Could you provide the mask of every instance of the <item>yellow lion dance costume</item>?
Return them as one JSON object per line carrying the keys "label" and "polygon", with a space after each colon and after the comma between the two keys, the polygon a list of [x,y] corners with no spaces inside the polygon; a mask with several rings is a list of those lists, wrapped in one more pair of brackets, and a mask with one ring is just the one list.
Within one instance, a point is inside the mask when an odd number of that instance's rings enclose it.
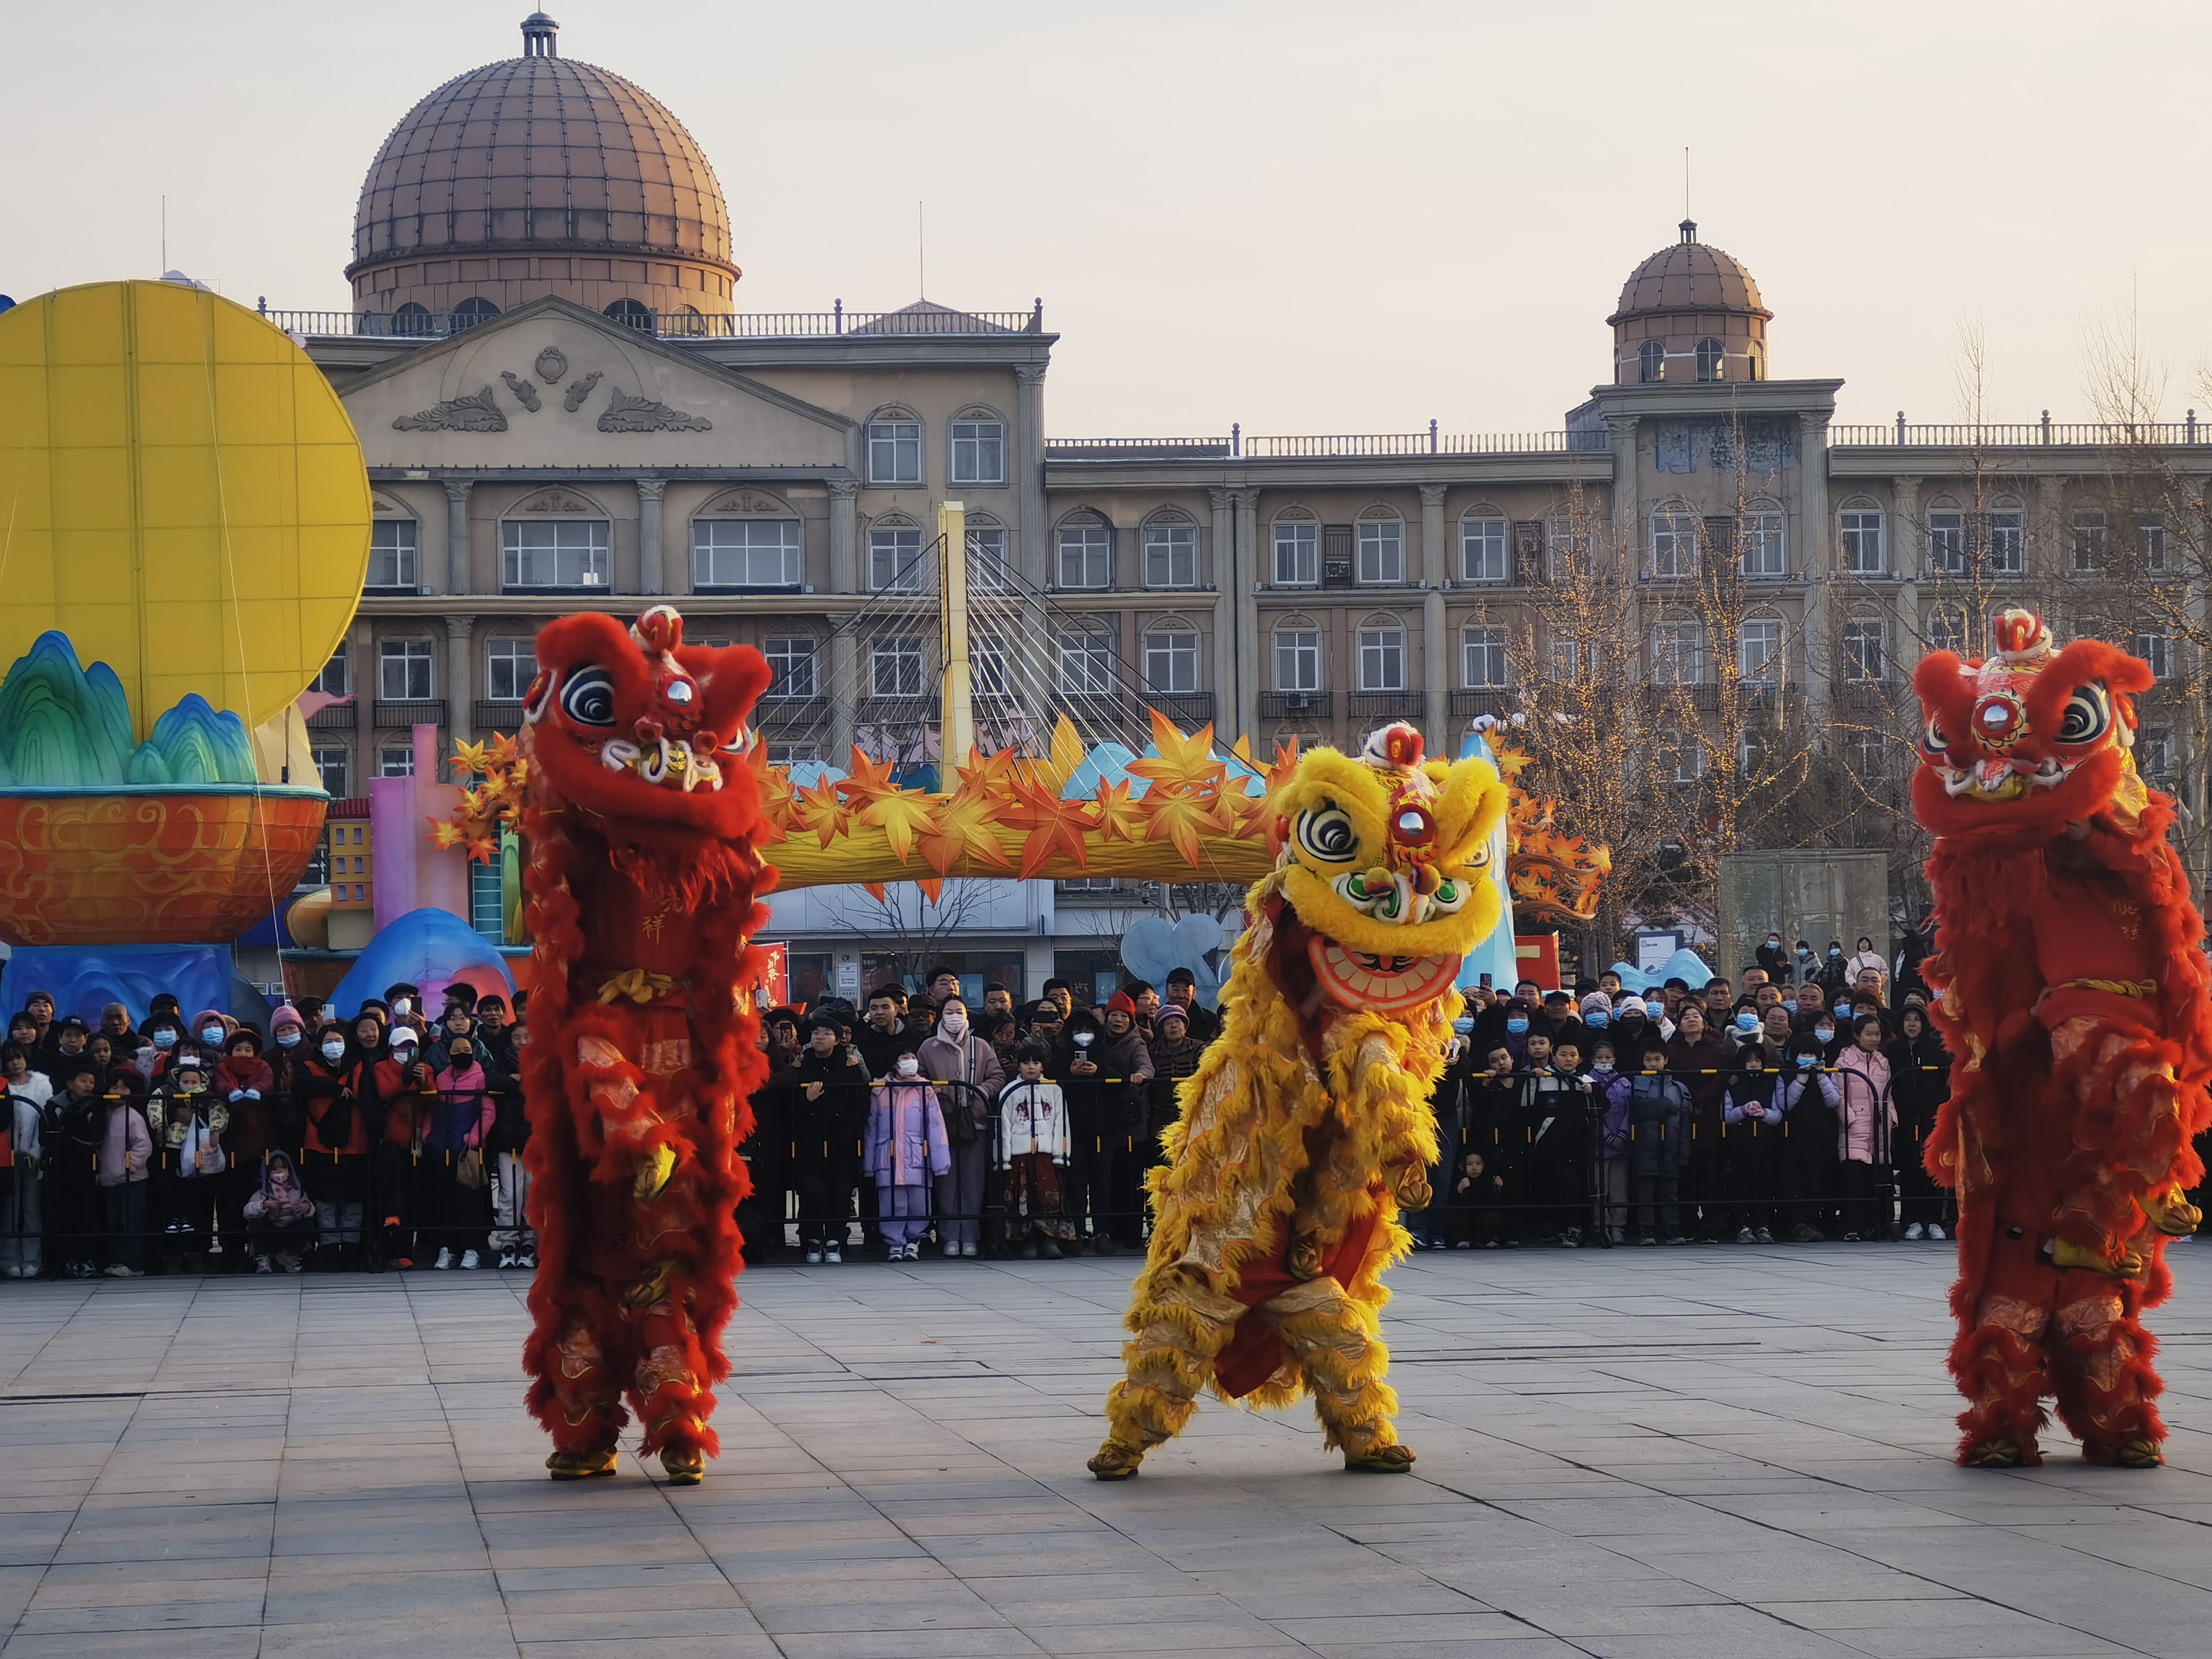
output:
{"label": "yellow lion dance costume", "polygon": [[1463,1000],[1454,986],[1462,957],[1498,926],[1503,905],[1488,871],[1508,793],[1488,761],[1425,762],[1419,732],[1398,724],[1375,732],[1358,759],[1326,749],[1306,755],[1269,804],[1275,868],[1253,888],[1247,907],[1255,921],[1234,948],[1223,1033],[1180,1091],[1180,1118],[1164,1137],[1169,1162],[1148,1178],[1156,1223],[1127,1316],[1127,1375],[1107,1395],[1109,1435],[1087,1467],[1101,1480],[1133,1476],[1146,1452],[1181,1431],[1208,1383],[1222,1399],[1276,1407],[1310,1390],[1329,1447],[1341,1449],[1347,1469],[1405,1473],[1415,1455],[1397,1439],[1378,1313],[1387,1298],[1380,1274],[1410,1248],[1397,1212],[1426,1206],[1438,1146],[1429,1098]]}

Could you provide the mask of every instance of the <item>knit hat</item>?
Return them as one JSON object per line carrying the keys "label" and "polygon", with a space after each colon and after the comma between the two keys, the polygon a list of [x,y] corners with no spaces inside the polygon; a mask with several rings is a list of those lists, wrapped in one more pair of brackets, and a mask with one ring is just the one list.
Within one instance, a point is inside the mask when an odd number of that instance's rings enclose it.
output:
{"label": "knit hat", "polygon": [[1170,1020],[1183,1024],[1188,1031],[1188,1021],[1187,1012],[1180,1006],[1170,1003],[1164,1005],[1153,1016],[1155,1026],[1163,1025]]}
{"label": "knit hat", "polygon": [[1645,1015],[1649,1012],[1648,1006],[1641,996],[1631,994],[1621,1001],[1616,1012],[1623,1017],[1629,1014]]}
{"label": "knit hat", "polygon": [[1594,991],[1582,998],[1579,1006],[1580,1014],[1586,1016],[1595,1012],[1610,1015],[1612,1012],[1611,1000],[1601,992]]}
{"label": "knit hat", "polygon": [[1105,1005],[1105,1012],[1109,1013],[1119,1012],[1134,1019],[1137,1012],[1136,1004],[1126,992],[1117,990]]}
{"label": "knit hat", "polygon": [[276,1008],[271,1018],[270,1027],[272,1034],[281,1030],[288,1024],[305,1032],[306,1021],[298,1011],[289,1002]]}
{"label": "knit hat", "polygon": [[197,1036],[211,1024],[222,1027],[227,1034],[237,1024],[219,1011],[211,1008],[204,1010],[194,1016],[189,1029],[193,1035]]}
{"label": "knit hat", "polygon": [[228,1034],[221,1046],[225,1055],[241,1042],[250,1043],[252,1053],[258,1056],[264,1051],[264,1043],[259,1033],[253,1027],[241,1024]]}

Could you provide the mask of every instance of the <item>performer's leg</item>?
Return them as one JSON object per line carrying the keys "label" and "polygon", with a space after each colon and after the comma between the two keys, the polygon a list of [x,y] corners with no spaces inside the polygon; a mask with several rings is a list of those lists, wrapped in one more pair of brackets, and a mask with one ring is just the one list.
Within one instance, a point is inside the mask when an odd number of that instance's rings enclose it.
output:
{"label": "performer's leg", "polygon": [[1170,1267],[1149,1271],[1140,1283],[1129,1319],[1136,1334],[1123,1351],[1127,1376],[1110,1389],[1106,1403],[1109,1435],[1087,1466],[1099,1480],[1122,1480],[1134,1474],[1145,1452],[1181,1431],[1194,1409],[1197,1395],[1212,1377],[1214,1363],[1249,1310],[1231,1297],[1214,1294],[1187,1273]]}
{"label": "performer's leg", "polygon": [[556,1480],[614,1474],[617,1436],[628,1419],[620,1400],[621,1382],[615,1362],[628,1344],[622,1321],[609,1294],[594,1282],[577,1286],[544,1370],[532,1390],[531,1405],[552,1437],[556,1449],[546,1465]]}
{"label": "performer's leg", "polygon": [[1384,1380],[1389,1352],[1375,1333],[1372,1314],[1360,1307],[1334,1279],[1323,1276],[1283,1292],[1258,1305],[1253,1313],[1275,1331],[1287,1353],[1303,1370],[1325,1433],[1325,1445],[1344,1451],[1346,1468],[1385,1473],[1407,1472],[1415,1459],[1413,1450],[1399,1443],[1392,1418],[1397,1409],[1397,1397]]}
{"label": "performer's leg", "polygon": [[635,1355],[633,1370],[635,1407],[646,1432],[640,1455],[659,1455],[672,1485],[696,1485],[703,1477],[704,1459],[720,1451],[719,1437],[707,1423],[715,1401],[711,1389],[702,1383],[708,1361],[681,1298],[683,1277],[672,1280],[672,1293],[632,1317],[630,1336]]}
{"label": "performer's leg", "polygon": [[2008,1238],[2001,1222],[1978,1306],[1963,1326],[1949,1352],[1949,1368],[1969,1407],[1957,1418],[1962,1434],[1956,1457],[1962,1465],[1993,1467],[2040,1464],[2036,1435],[2048,1420],[2041,1396],[2051,1391],[2045,1346],[2059,1274],[2036,1256],[2034,1238],[2023,1229],[2021,1238]]}
{"label": "performer's leg", "polygon": [[2150,1468],[2162,1462],[2160,1447],[2166,1431],[2154,1402],[2163,1385],[2151,1363],[2155,1340],[2126,1308],[2122,1290],[2110,1277],[2092,1272],[2071,1271],[2059,1274],[2060,1286],[2050,1334],[2052,1382],[2060,1419],[2082,1442],[2084,1458],[2094,1463]]}

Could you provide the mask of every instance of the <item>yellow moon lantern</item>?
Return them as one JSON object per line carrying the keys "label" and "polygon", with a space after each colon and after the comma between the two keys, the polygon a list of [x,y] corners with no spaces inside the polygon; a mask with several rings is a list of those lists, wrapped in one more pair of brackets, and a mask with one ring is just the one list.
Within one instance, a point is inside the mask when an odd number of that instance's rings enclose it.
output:
{"label": "yellow moon lantern", "polygon": [[192,691],[256,728],[297,699],[338,648],[358,604],[368,559],[372,506],[362,451],[348,416],[321,372],[287,335],[253,313],[204,291],[153,281],[96,283],[46,294],[0,315],[0,670],[23,655],[42,631],[66,633],[83,662],[106,661],[123,682],[139,739],[161,714]]}

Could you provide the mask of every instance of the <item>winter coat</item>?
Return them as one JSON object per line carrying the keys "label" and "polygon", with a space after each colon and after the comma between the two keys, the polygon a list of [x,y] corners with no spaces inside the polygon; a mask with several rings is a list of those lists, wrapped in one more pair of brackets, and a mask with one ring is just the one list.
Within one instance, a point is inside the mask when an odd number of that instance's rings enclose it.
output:
{"label": "winter coat", "polygon": [[995,1050],[969,1029],[957,1041],[939,1032],[922,1042],[917,1056],[922,1075],[939,1085],[967,1085],[939,1088],[939,1106],[952,1144],[968,1145],[988,1134],[991,1107],[1004,1084],[1004,1073]]}
{"label": "winter coat", "polygon": [[457,1073],[449,1067],[434,1074],[436,1093],[423,1142],[424,1150],[456,1155],[472,1148],[481,1148],[496,1118],[496,1107],[483,1066],[473,1062]]}
{"label": "winter coat", "polygon": [[1668,1071],[1679,1076],[1689,1096],[1692,1124],[1700,1135],[1714,1133],[1723,1122],[1723,1101],[1729,1080],[1726,1071],[1733,1066],[1734,1055],[1729,1045],[1717,1035],[1709,1023],[1700,1041],[1692,1044],[1678,1031],[1666,1047]]}
{"label": "winter coat", "polygon": [[1900,1036],[1887,1050],[1892,1065],[1892,1098],[1898,1109],[1901,1124],[1907,1129],[1906,1141],[1917,1147],[1932,1130],[1939,1107],[1948,1097],[1950,1056],[1934,1029],[1926,1027],[1917,1038]]}
{"label": "winter coat", "polygon": [[935,1090],[919,1078],[909,1080],[892,1080],[872,1091],[864,1147],[863,1170],[880,1186],[898,1187],[927,1186],[930,1176],[951,1172],[950,1143]]}
{"label": "winter coat", "polygon": [[[1069,1108],[1072,1132],[1078,1139],[1120,1139],[1137,1132],[1146,1088],[1154,1071],[1146,1043],[1133,1029],[1117,1038],[1108,1034],[1096,1018],[1079,1009],[1069,1021],[1047,1068],[1047,1075],[1061,1083]],[[1078,1076],[1073,1069],[1079,1054],[1097,1067],[1094,1074]],[[1094,1038],[1086,1051],[1078,1046],[1073,1038],[1086,1031]]]}
{"label": "winter coat", "polygon": [[1784,1113],[1782,1102],[1778,1097],[1781,1086],[1777,1073],[1745,1073],[1731,1079],[1723,1099],[1723,1121],[1728,1127],[1756,1127],[1761,1134],[1780,1133]]}
{"label": "winter coat", "polygon": [[404,1151],[418,1150],[425,1144],[437,1103],[434,1069],[419,1059],[404,1066],[393,1057],[359,1069],[367,1073],[366,1088],[357,1082],[355,1091],[365,1101],[376,1101],[382,1108],[382,1139],[387,1143]]}
{"label": "winter coat", "polygon": [[1630,1146],[1630,1169],[1632,1176],[1677,1177],[1687,1161],[1692,1106],[1690,1092],[1681,1079],[1670,1073],[1650,1074],[1638,1073],[1630,1079],[1629,1112],[1632,1131]]}
{"label": "winter coat", "polygon": [[97,1182],[101,1188],[147,1181],[155,1144],[147,1120],[135,1103],[125,1098],[105,1102],[106,1112],[99,1155]]}
{"label": "winter coat", "polygon": [[1786,1147],[1794,1159],[1818,1164],[1832,1163],[1836,1145],[1836,1107],[1840,1093],[1835,1074],[1823,1069],[1808,1072],[1792,1066],[1784,1072],[1780,1090],[1787,1127]]}
{"label": "winter coat", "polygon": [[280,1150],[270,1152],[262,1169],[258,1190],[243,1205],[244,1218],[250,1221],[264,1221],[273,1226],[296,1224],[312,1218],[315,1213],[314,1201],[307,1195],[289,1156]]}
{"label": "winter coat", "polygon": [[[228,1106],[207,1085],[189,1095],[180,1092],[173,1078],[156,1087],[147,1104],[146,1118],[160,1147],[174,1155],[182,1152],[188,1139],[196,1141],[207,1133],[220,1138],[228,1126],[231,1115]],[[183,1169],[179,1172],[189,1175],[197,1171]]]}
{"label": "winter coat", "polygon": [[303,1158],[365,1156],[370,1145],[370,1118],[376,1103],[373,1092],[368,1101],[360,1099],[355,1082],[368,1083],[371,1067],[343,1060],[334,1064],[323,1059],[319,1049],[313,1058],[301,1064],[295,1085],[295,1099],[302,1120],[301,1141]]}
{"label": "winter coat", "polygon": [[1889,964],[1886,958],[1873,951],[1856,952],[1849,957],[1846,965],[1849,983],[1856,985],[1861,975],[1869,969],[1873,969],[1887,979],[1889,973]]}
{"label": "winter coat", "polygon": [[277,1091],[273,1068],[262,1058],[248,1054],[234,1054],[225,1059],[216,1069],[210,1086],[211,1093],[226,1106],[228,1121],[222,1135],[223,1147],[231,1163],[246,1168],[258,1164],[276,1142]]}
{"label": "winter coat", "polygon": [[1838,1055],[1834,1079],[1840,1093],[1837,1107],[1838,1159],[1860,1164],[1887,1163],[1898,1115],[1894,1103],[1887,1096],[1893,1067],[1886,1054],[1868,1051],[1853,1043]]}
{"label": "winter coat", "polygon": [[1071,1139],[1066,1103],[1060,1085],[1048,1079],[1032,1082],[1018,1078],[1005,1085],[999,1100],[1001,1130],[1000,1169],[1010,1168],[1014,1157],[1039,1152],[1048,1154],[1055,1164],[1065,1164],[1070,1157]]}
{"label": "winter coat", "polygon": [[[865,1133],[872,1092],[864,1060],[849,1045],[841,1043],[826,1057],[816,1053],[811,1045],[802,1049],[798,1062],[792,1136],[802,1156],[828,1142],[841,1147],[845,1157]],[[822,1093],[811,1101],[806,1097],[806,1085],[821,1084]]]}
{"label": "winter coat", "polygon": [[1547,1166],[1574,1166],[1586,1160],[1589,1154],[1592,1094],[1581,1076],[1549,1066],[1522,1078],[1522,1111],[1525,1129],[1523,1139],[1532,1158]]}
{"label": "winter coat", "polygon": [[1608,1161],[1626,1156],[1631,1127],[1630,1101],[1633,1078],[1617,1070],[1607,1076],[1592,1073],[1589,1080],[1595,1093],[1603,1102],[1600,1126],[1603,1158]]}
{"label": "winter coat", "polygon": [[10,1113],[11,1152],[15,1160],[37,1164],[41,1155],[41,1128],[46,1109],[55,1092],[49,1078],[36,1071],[27,1071],[23,1080],[5,1084]]}
{"label": "winter coat", "polygon": [[[1154,1138],[1176,1121],[1180,1112],[1177,1093],[1180,1082],[1194,1073],[1203,1058],[1206,1044],[1188,1034],[1180,1042],[1156,1037],[1146,1047],[1155,1073],[1146,1087],[1146,1107],[1139,1133]],[[1449,1088],[1451,1098],[1456,1100],[1456,1090],[1447,1079],[1439,1080],[1438,1092],[1443,1095]]]}

